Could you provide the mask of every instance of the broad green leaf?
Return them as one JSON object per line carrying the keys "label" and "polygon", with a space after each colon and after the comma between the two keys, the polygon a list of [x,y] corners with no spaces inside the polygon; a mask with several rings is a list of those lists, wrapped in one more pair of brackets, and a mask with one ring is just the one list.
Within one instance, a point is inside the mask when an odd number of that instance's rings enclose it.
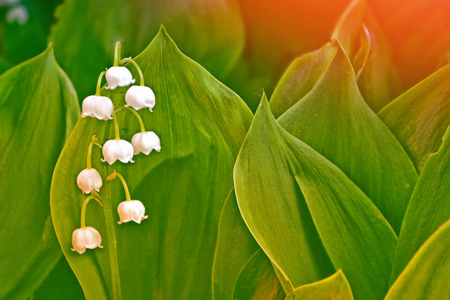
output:
{"label": "broad green leaf", "polygon": [[447,66],[437,71],[400,96],[379,112],[379,116],[387,125],[403,146],[419,172],[422,170],[429,156],[438,149],[445,131],[450,124],[450,65]]}
{"label": "broad green leaf", "polygon": [[447,299],[450,294],[450,287],[449,283],[450,273],[450,219],[434,232],[428,240],[422,245],[404,270],[395,282],[389,291],[385,299],[388,300],[412,300],[435,299]]}
{"label": "broad green leaf", "polygon": [[422,172],[420,175],[409,205],[405,217],[400,234],[393,266],[391,281],[395,280],[422,244],[445,222],[450,218],[450,133],[450,126],[449,126],[440,149],[437,153],[431,155],[426,163]]}
{"label": "broad green leaf", "polygon": [[286,298],[286,300],[331,300],[329,299],[338,300],[354,300],[350,285],[342,270],[339,269],[336,273],[320,281],[310,284],[304,285],[296,289],[289,294]]}
{"label": "broad green leaf", "polygon": [[264,97],[262,103],[256,114],[249,132],[242,146],[235,165],[234,177],[237,200],[245,222],[258,243],[271,260],[290,281],[294,288],[317,281],[334,273],[336,269],[341,268],[348,278],[356,299],[379,299],[387,291],[392,259],[397,239],[393,230],[380,212],[363,192],[339,169],[310,147],[285,131],[271,115],[267,101]]}
{"label": "broad green leaf", "polygon": [[330,64],[334,57],[338,49],[329,43],[328,43],[320,49],[306,54],[294,60],[283,75],[277,85],[271,97],[270,102],[271,108],[276,119],[306,95],[316,84]]}
{"label": "broad green leaf", "polygon": [[363,23],[363,19],[366,5],[365,0],[353,0],[349,5],[341,17],[332,35],[332,39],[338,39],[351,61],[357,78],[358,78],[364,68],[369,56],[371,44],[369,31],[368,30]]}
{"label": "broad green leaf", "polygon": [[224,299],[228,300],[232,299],[234,286],[238,276],[243,267],[259,248],[259,247],[243,221],[236,202],[234,188],[230,193],[221,212],[218,230],[217,241],[215,252],[212,277],[213,283],[213,299],[218,300]]}
{"label": "broad green leaf", "polygon": [[0,134],[0,189],[2,190],[0,216],[0,238],[3,242],[0,247],[0,299],[23,299],[30,295],[46,277],[62,255],[55,236],[50,215],[49,198],[50,185],[54,166],[65,141],[79,115],[79,111],[76,94],[68,78],[55,61],[51,46],[40,55],[19,65],[0,76],[0,119],[2,124]]}
{"label": "broad green leaf", "polygon": [[57,9],[56,16],[59,20],[53,28],[50,38],[55,44],[55,51],[58,59],[71,78],[80,96],[80,101],[92,91],[92,84],[96,79],[98,74],[106,67],[110,67],[113,55],[112,48],[116,40],[122,40],[124,47],[124,56],[133,56],[139,53],[151,40],[162,24],[167,28],[178,43],[182,51],[200,63],[215,76],[222,77],[227,74],[238,58],[244,48],[244,30],[238,6],[234,0],[196,0],[192,1],[174,0],[156,0],[152,1],[138,0],[123,1],[117,0],[67,0]]}
{"label": "broad green leaf", "polygon": [[[100,162],[100,150],[94,153],[94,167],[100,170],[103,177],[117,169],[127,181],[133,198],[141,200],[146,207],[149,218],[140,224],[118,224],[117,205],[126,198],[119,181],[105,182],[100,192],[103,199],[103,210],[99,205],[91,204],[88,208],[87,223],[99,230],[103,238],[104,249],[89,250],[83,255],[70,251],[72,231],[80,226],[81,201],[85,198],[76,185],[77,174],[86,167],[86,148],[92,135],[96,135],[101,143],[113,137],[113,123],[90,118],[80,120],[64,149],[57,164],[52,185],[51,199],[52,215],[58,238],[65,255],[79,280],[88,299],[210,299],[212,295],[211,286],[212,266],[220,213],[225,201],[232,187],[232,170],[234,161],[251,119],[251,112],[242,100],[199,65],[181,53],[165,31],[163,28],[150,44],[136,59],[143,71],[145,83],[153,89],[157,103],[152,113],[145,109],[139,111],[148,130],[156,132],[161,140],[162,149],[160,153],[136,156],[134,165],[117,163],[111,166]],[[118,114],[122,138],[129,140],[139,127],[132,114],[125,111]],[[116,107],[125,103],[123,94],[127,87],[111,91],[102,90],[104,95],[110,95]]]}
{"label": "broad green leaf", "polygon": [[44,281],[34,293],[31,298],[33,300],[64,299],[65,300],[80,300],[85,299],[82,289],[78,281],[70,267],[64,257],[62,257]]}
{"label": "broad green leaf", "polygon": [[241,300],[269,300],[284,299],[285,295],[277,278],[274,272],[270,261],[261,249],[258,249],[250,258],[241,271],[234,286],[233,297],[228,299]]}
{"label": "broad green leaf", "polygon": [[417,178],[415,169],[409,158],[395,137],[364,101],[358,89],[354,72],[351,65],[342,49],[337,42],[338,52],[328,68],[313,89],[279,118],[280,125],[290,133],[315,149],[338,167],[365,193],[380,210],[395,230],[399,232],[403,217]]}

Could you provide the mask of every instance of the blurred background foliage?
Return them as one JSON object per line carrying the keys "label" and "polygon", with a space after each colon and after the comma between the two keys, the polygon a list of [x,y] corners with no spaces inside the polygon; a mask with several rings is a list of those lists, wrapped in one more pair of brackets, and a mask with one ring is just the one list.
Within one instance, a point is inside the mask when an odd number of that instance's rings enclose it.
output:
{"label": "blurred background foliage", "polygon": [[[358,78],[358,85],[364,98],[375,112],[439,68],[450,63],[450,2],[442,0],[375,0],[359,1],[357,6],[352,6],[350,0],[323,1],[301,0],[258,1],[254,0],[154,0],[150,1],[140,0],[123,1],[115,0],[0,0],[0,74],[44,51],[49,43],[53,43],[56,60],[72,81],[78,96],[79,104],[88,95],[94,92],[94,85],[98,74],[111,64],[115,40],[123,41],[124,48],[123,56],[135,56],[148,45],[163,24],[182,52],[199,63],[244,100],[251,110],[255,111],[264,90],[270,97],[283,74],[294,59],[304,54],[321,48],[334,37],[352,36],[346,41],[340,40],[346,50],[358,41],[361,33],[360,22],[364,23],[370,35],[371,50],[368,54],[366,67]],[[60,260],[37,289],[33,288],[29,297],[35,299],[82,299],[84,294],[64,258]],[[357,19],[356,24],[347,23],[345,17],[352,13],[352,19]],[[248,254],[255,260],[260,259],[261,251]],[[274,276],[271,272],[266,277],[270,283]],[[48,183],[52,175],[50,171],[45,174]],[[249,267],[248,272],[258,272]]]}

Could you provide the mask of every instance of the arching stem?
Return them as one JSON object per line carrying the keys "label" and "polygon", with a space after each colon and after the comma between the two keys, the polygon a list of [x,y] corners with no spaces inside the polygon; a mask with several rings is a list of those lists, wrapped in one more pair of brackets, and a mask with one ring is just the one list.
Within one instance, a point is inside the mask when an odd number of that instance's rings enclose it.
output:
{"label": "arching stem", "polygon": [[123,176],[119,173],[114,170],[115,171],[106,178],[108,181],[112,181],[113,180],[117,177],[119,178],[122,183],[125,193],[126,197],[126,201],[131,201],[131,198],[129,190],[125,180]]}
{"label": "arching stem", "polygon": [[95,97],[96,96],[100,96],[101,86],[102,81],[103,77],[106,73],[106,71],[102,71],[104,72],[101,72],[98,78],[96,89]]}
{"label": "arching stem", "polygon": [[86,209],[87,205],[91,199],[95,199],[101,206],[103,206],[100,200],[96,198],[97,197],[93,195],[89,195],[85,200],[82,206],[81,215],[81,219],[80,224],[81,222],[81,228],[85,228],[86,226]]}
{"label": "arching stem", "polygon": [[145,127],[143,121],[141,117],[134,109],[129,107],[124,107],[128,110],[134,114],[134,115],[137,119],[139,123],[141,132],[145,132]]}
{"label": "arching stem", "polygon": [[88,147],[87,156],[87,169],[91,169],[92,167],[92,152],[93,146],[95,142],[96,141],[97,141],[96,135],[94,135]]}
{"label": "arching stem", "polygon": [[120,61],[122,64],[126,62],[130,62],[137,70],[139,75],[140,82],[140,86],[144,86],[144,77],[141,69],[134,59],[133,60],[130,56],[129,58],[125,58]]}

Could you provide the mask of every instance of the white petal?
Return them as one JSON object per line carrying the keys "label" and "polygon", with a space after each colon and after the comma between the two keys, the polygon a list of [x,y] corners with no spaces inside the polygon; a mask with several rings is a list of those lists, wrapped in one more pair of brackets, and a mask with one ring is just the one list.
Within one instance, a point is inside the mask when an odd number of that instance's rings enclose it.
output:
{"label": "white petal", "polygon": [[143,86],[131,86],[127,91],[125,95],[125,99],[128,105],[125,106],[130,106],[137,110],[141,109],[145,107],[150,107],[150,112],[155,105],[155,96],[153,92],[149,87]]}
{"label": "white petal", "polygon": [[108,85],[107,89],[114,89],[118,86],[122,87],[130,85],[130,84],[135,82],[130,71],[125,67],[112,67],[107,70],[107,71],[105,75]]}
{"label": "white petal", "polygon": [[100,175],[96,169],[92,168],[90,169],[85,169],[79,173],[79,174],[77,178],[77,184],[79,188],[84,192],[82,193],[90,193],[93,189],[97,190],[98,192],[102,185],[102,180]]}

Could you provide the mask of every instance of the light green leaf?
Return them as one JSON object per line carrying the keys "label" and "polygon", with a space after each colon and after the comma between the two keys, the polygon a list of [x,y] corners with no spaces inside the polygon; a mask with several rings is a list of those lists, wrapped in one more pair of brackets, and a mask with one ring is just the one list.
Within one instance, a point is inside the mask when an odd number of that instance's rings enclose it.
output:
{"label": "light green leaf", "polygon": [[50,184],[54,167],[59,154],[79,114],[76,94],[68,78],[55,61],[51,45],[47,50],[38,56],[19,65],[0,76],[0,117],[2,129],[0,133],[0,189],[2,190],[0,216],[1,223],[0,237],[3,242],[0,247],[0,299],[23,299],[30,295],[46,277],[61,256],[61,252],[54,233],[50,216],[49,199]]}
{"label": "light green leaf", "polygon": [[332,46],[329,42],[320,49],[306,54],[293,61],[281,78],[276,87],[271,97],[270,102],[271,108],[276,119],[306,95],[317,83],[330,64],[337,52],[337,48]]}
{"label": "light green leaf", "polygon": [[96,81],[97,75],[106,67],[110,67],[112,59],[112,48],[116,40],[121,40],[124,45],[124,56],[134,56],[147,46],[162,24],[169,30],[183,52],[201,64],[215,76],[222,77],[226,75],[230,69],[236,62],[244,47],[244,30],[238,6],[235,0],[197,0],[193,1],[173,0],[159,0],[155,1],[135,0],[126,1],[114,0],[67,0],[57,9],[56,16],[59,20],[53,29],[50,40],[54,41],[56,56],[73,81],[81,100],[92,92],[92,82]]}
{"label": "light green leaf", "polygon": [[320,281],[310,284],[304,285],[296,289],[289,294],[286,298],[286,300],[353,300],[352,291],[347,279],[340,268],[336,273]]}
{"label": "light green leaf", "polygon": [[212,279],[213,283],[213,298],[216,300],[224,299],[229,300],[233,298],[233,291],[235,284],[240,272],[244,266],[259,248],[259,246],[254,239],[243,221],[236,202],[234,188],[230,193],[223,207],[220,218],[214,259]]}
{"label": "light green leaf", "polygon": [[[156,96],[156,105],[152,113],[145,109],[139,111],[148,130],[156,132],[161,140],[162,149],[160,153],[151,153],[148,157],[142,154],[135,157],[135,164],[116,163],[110,166],[100,162],[100,150],[94,153],[94,167],[100,169],[102,176],[109,174],[115,169],[127,180],[132,198],[142,200],[150,217],[139,225],[129,223],[117,225],[118,217],[116,210],[119,203],[125,200],[122,187],[118,181],[106,182],[100,191],[103,199],[103,209],[98,205],[92,204],[88,207],[87,222],[102,233],[104,249],[89,250],[83,255],[70,251],[72,231],[80,226],[81,202],[84,198],[76,185],[77,174],[86,167],[86,149],[92,135],[97,135],[101,143],[113,137],[113,124],[91,118],[80,120],[62,153],[55,170],[51,196],[52,215],[58,238],[65,255],[81,283],[88,299],[208,299],[212,298],[211,283],[212,266],[220,213],[225,201],[232,187],[232,169],[238,150],[248,128],[252,115],[245,103],[234,93],[218,81],[202,67],[181,53],[163,28],[150,44],[136,59],[143,71],[146,85],[152,88]],[[132,114],[119,111],[118,119],[120,123],[122,138],[129,140],[139,127]],[[116,106],[125,104],[123,93],[127,88],[101,92],[111,97]]]}
{"label": "light green leaf", "polygon": [[450,294],[450,287],[449,283],[450,273],[450,220],[449,220],[435,231],[431,236],[420,248],[390,289],[385,300],[413,300],[436,299],[447,299]]}
{"label": "light green leaf", "polygon": [[317,281],[335,272],[340,267],[347,276],[357,299],[379,299],[387,290],[391,267],[391,262],[397,239],[392,229],[379,211],[361,190],[339,169],[306,144],[287,133],[275,120],[271,114],[267,101],[263,98],[262,105],[257,112],[249,132],[238,156],[234,171],[235,190],[239,206],[245,222],[253,235],[270,259],[291,282],[294,287]]}
{"label": "light green leaf", "polygon": [[450,203],[449,199],[450,191],[450,126],[449,126],[440,149],[437,153],[431,155],[426,163],[422,172],[420,175],[409,205],[405,217],[402,227],[396,251],[391,280],[393,282],[404,268],[419,248],[431,235],[440,226],[450,218]]}
{"label": "light green leaf", "polygon": [[284,299],[285,295],[277,278],[274,272],[270,261],[261,249],[258,249],[250,258],[241,271],[234,286],[233,297],[228,299],[241,300],[269,300]]}
{"label": "light green leaf", "polygon": [[379,116],[388,126],[403,146],[419,172],[422,170],[430,154],[437,151],[445,131],[450,124],[450,64],[434,73],[400,96],[379,112]]}
{"label": "light green leaf", "polygon": [[354,72],[351,65],[342,49],[337,42],[338,51],[332,62],[314,88],[303,98],[282,115],[279,119],[280,125],[290,133],[315,149],[338,167],[365,193],[380,210],[392,226],[396,232],[400,231],[401,223],[417,178],[415,169],[409,158],[399,143],[386,126],[368,106],[364,101],[358,89]]}

